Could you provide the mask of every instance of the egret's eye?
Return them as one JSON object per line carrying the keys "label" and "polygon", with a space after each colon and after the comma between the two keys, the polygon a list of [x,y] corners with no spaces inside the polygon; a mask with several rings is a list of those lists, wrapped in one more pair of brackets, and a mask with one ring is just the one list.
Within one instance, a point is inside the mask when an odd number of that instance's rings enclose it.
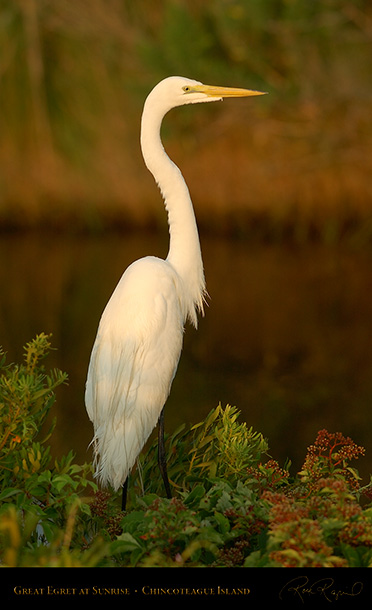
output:
{"label": "egret's eye", "polygon": [[184,86],[183,89],[184,92],[187,93],[191,92],[191,87],[189,86]]}

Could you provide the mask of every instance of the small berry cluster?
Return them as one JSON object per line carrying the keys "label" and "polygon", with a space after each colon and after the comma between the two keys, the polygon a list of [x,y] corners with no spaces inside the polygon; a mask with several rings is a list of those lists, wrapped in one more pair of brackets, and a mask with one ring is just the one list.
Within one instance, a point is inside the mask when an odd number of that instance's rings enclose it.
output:
{"label": "small berry cluster", "polygon": [[340,432],[330,433],[324,429],[319,431],[316,439],[314,443],[308,447],[307,454],[302,469],[299,473],[303,481],[309,483],[311,487],[320,479],[328,476],[339,477],[345,479],[353,490],[359,489],[359,478],[356,471],[349,466],[349,461],[365,454],[365,448],[358,445],[348,437],[344,437]]}
{"label": "small berry cluster", "polygon": [[241,566],[250,547],[250,541],[246,537],[242,536],[235,540],[231,546],[225,546],[221,551],[219,555],[219,563],[225,567],[234,567]]}
{"label": "small berry cluster", "polygon": [[258,490],[276,489],[280,485],[287,482],[289,475],[288,471],[280,467],[277,461],[271,459],[264,464],[260,463],[257,467],[251,467],[247,468],[248,476],[255,480],[258,484]]}
{"label": "small berry cluster", "polygon": [[120,523],[122,518],[122,514],[117,512],[115,509],[110,509],[109,502],[111,498],[111,494],[107,491],[99,490],[94,496],[93,500],[90,505],[91,514],[102,519],[104,528],[108,533],[111,539],[114,539],[122,533],[122,529]]}

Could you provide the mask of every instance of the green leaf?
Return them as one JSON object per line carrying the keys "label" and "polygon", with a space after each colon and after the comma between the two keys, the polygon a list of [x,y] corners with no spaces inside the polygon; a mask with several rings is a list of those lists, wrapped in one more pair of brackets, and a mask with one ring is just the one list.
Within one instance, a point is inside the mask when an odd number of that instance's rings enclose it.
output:
{"label": "green leaf", "polygon": [[214,512],[214,517],[217,522],[219,527],[219,531],[223,534],[225,534],[230,531],[230,523],[228,519],[221,513],[219,512]]}
{"label": "green leaf", "polygon": [[137,540],[129,533],[125,532],[118,537],[115,542],[110,545],[110,552],[114,555],[122,553],[132,552],[135,549],[141,548],[141,546]]}
{"label": "green leaf", "polygon": [[194,487],[194,488],[191,492],[186,495],[184,495],[184,502],[187,507],[190,507],[194,505],[197,505],[201,498],[202,499],[205,495],[205,489],[203,485],[198,485]]}
{"label": "green leaf", "polygon": [[4,500],[17,494],[22,493],[21,490],[17,489],[4,489],[0,494],[0,501],[4,501]]}

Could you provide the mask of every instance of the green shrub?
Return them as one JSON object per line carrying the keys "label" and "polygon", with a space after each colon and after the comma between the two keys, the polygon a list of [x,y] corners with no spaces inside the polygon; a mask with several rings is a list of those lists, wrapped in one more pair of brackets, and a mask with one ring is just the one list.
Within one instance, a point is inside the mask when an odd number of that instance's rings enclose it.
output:
{"label": "green shrub", "polygon": [[54,401],[56,388],[68,378],[58,370],[46,374],[42,361],[50,349],[50,338],[42,334],[25,346],[25,356],[23,365],[6,365],[3,353],[1,358],[0,401],[0,566],[94,567],[98,566],[153,567],[372,567],[372,484],[361,487],[358,472],[350,463],[364,454],[364,449],[342,434],[321,430],[308,450],[299,474],[291,475],[288,463],[284,468],[268,455],[268,445],[263,436],[238,421],[239,413],[235,407],[217,407],[211,411],[205,420],[187,429],[184,425],[166,438],[169,474],[174,497],[166,500],[157,466],[157,440],[138,461],[138,467],[130,479],[127,513],[120,510],[120,494],[98,489],[91,477],[91,464],[76,465],[72,452],[53,462],[46,440],[52,431],[39,435]]}
{"label": "green shrub", "polygon": [[[96,485],[89,480],[91,465],[80,466],[73,463],[74,456],[71,452],[52,463],[50,447],[46,445],[55,425],[55,419],[42,439],[42,431],[51,408],[55,402],[55,389],[67,380],[67,375],[57,370],[46,372],[42,362],[51,349],[50,337],[42,333],[25,346],[24,362],[20,365],[6,365],[5,354],[1,351],[0,392],[0,550],[3,554],[2,561],[5,565],[75,565],[80,562],[80,553],[70,547],[74,539],[82,541],[87,534],[83,516],[90,515],[89,505],[82,495],[90,489],[96,490]],[[86,561],[92,561],[90,555]]]}

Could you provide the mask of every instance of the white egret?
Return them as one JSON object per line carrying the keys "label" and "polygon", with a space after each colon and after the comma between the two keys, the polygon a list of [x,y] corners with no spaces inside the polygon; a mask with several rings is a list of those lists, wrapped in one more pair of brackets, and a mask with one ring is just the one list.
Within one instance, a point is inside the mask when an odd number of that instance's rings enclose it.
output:
{"label": "white egret", "polygon": [[226,97],[256,96],[263,93],[244,89],[209,86],[197,81],[181,77],[169,77],[157,84],[145,101],[141,123],[141,148],[145,163],[160,188],[168,216],[170,240],[169,252],[165,260],[152,256],[147,256],[131,264],[123,274],[102,315],[90,360],[85,395],[86,409],[94,427],[93,445],[96,476],[103,487],[109,484],[116,490],[123,487],[122,510],[126,505],[128,475],[154,427],[159,424],[158,460],[167,496],[171,494],[166,468],[164,445],[164,406],[169,394],[179,361],[182,346],[184,326],[187,319],[197,328],[197,314],[202,313],[205,294],[205,282],[200,245],[194,211],[187,186],[179,169],[166,154],[160,136],[161,121],[169,110],[181,105],[222,100]]}

